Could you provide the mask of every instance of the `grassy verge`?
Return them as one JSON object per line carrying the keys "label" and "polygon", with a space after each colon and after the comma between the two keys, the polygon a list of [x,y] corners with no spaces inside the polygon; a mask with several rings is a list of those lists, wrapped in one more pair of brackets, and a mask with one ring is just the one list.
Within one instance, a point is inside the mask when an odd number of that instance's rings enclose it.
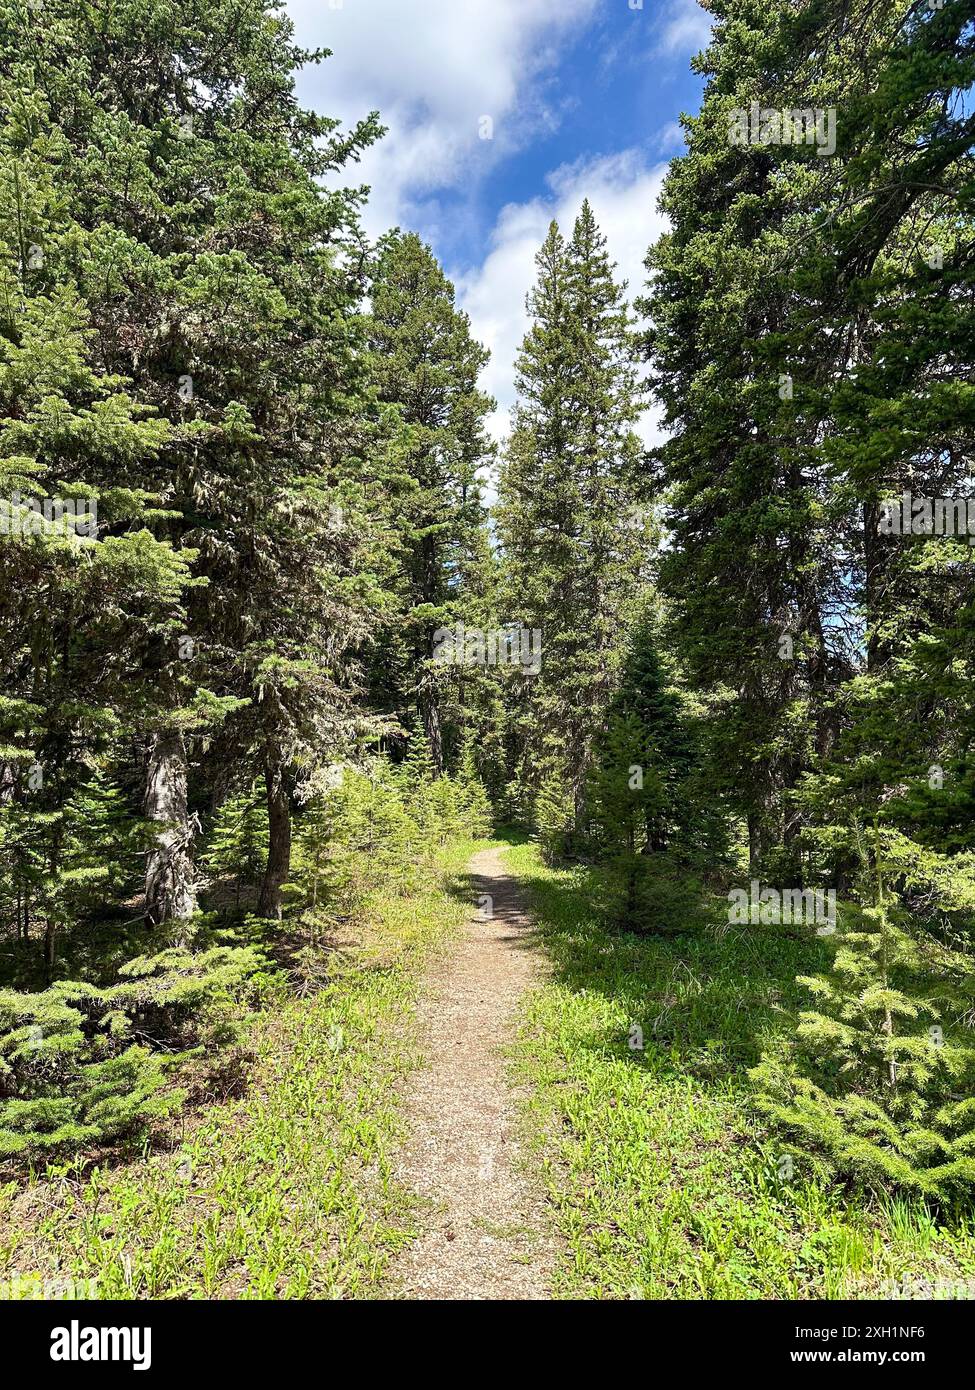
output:
{"label": "grassy verge", "polygon": [[555,871],[543,866],[533,845],[511,847],[506,862],[528,887],[543,943],[553,963],[552,979],[532,997],[516,1051],[516,1072],[534,1091],[526,1117],[569,1253],[558,1275],[557,1295],[587,1298],[775,1299],[889,1297],[892,1281],[931,1284],[931,1297],[975,1295],[975,1222],[968,1216],[938,1224],[923,1205],[852,1193],[797,1156],[789,1178],[782,1144],[760,1131],[747,1106],[745,1069],[757,1060],[764,1032],[783,1025],[783,1012],[798,1005],[794,976],[817,967],[824,943],[759,928],[658,937],[608,934],[594,909],[598,881],[584,870]]}
{"label": "grassy verge", "polygon": [[410,897],[380,898],[369,905],[356,944],[336,955],[328,984],[317,993],[272,1008],[252,1019],[251,1044],[257,1058],[245,1095],[189,1117],[174,1147],[108,1168],[80,1161],[48,1169],[28,1184],[0,1186],[0,1293],[23,1297],[36,1279],[93,1280],[100,1298],[367,1298],[375,1288],[388,1258],[412,1233],[409,1200],[391,1179],[391,1157],[398,1135],[396,1087],[418,1060],[408,1028],[426,960],[457,931],[471,909],[463,875],[473,844],[449,846],[430,885]]}

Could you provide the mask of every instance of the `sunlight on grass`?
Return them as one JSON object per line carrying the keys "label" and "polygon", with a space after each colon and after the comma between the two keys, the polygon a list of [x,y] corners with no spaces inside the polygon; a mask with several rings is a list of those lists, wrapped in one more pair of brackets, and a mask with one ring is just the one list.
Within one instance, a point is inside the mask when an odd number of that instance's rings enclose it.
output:
{"label": "sunlight on grass", "polygon": [[451,938],[471,911],[464,870],[475,845],[457,844],[444,851],[442,878],[414,896],[372,902],[362,944],[342,956],[328,985],[318,993],[271,1010],[254,1019],[252,1044],[258,1056],[252,1086],[240,1101],[212,1106],[188,1123],[178,1148],[112,1169],[60,1166],[22,1190],[14,1183],[0,1191],[0,1280],[59,1269],[62,1277],[97,1279],[100,1298],[366,1298],[375,1290],[389,1256],[408,1240],[412,1227],[411,1202],[391,1178],[391,1158],[398,1134],[397,1085],[419,1060],[408,1030],[426,959]]}
{"label": "sunlight on grass", "polygon": [[823,943],[754,928],[718,933],[705,929],[670,937],[607,933],[593,907],[599,881],[587,871],[547,869],[532,844],[510,847],[505,862],[528,886],[542,941],[553,963],[552,977],[530,1000],[514,1056],[516,1077],[534,1089],[525,1117],[567,1249],[557,1277],[557,1296],[592,1298],[779,1299],[887,1297],[893,1280],[975,1281],[975,1236],[970,1219],[940,1225],[918,1202],[882,1201],[846,1190],[823,1169],[762,1131],[749,1107],[745,1069],[756,1062],[764,1033],[783,1025],[797,998],[793,977],[816,962]]}

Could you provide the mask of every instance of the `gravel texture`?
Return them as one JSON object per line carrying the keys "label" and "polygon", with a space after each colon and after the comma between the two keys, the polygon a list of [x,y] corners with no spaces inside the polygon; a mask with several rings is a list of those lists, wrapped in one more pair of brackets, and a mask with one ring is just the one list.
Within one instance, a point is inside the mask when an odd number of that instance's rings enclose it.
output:
{"label": "gravel texture", "polygon": [[421,1037],[427,1064],[412,1076],[406,1107],[410,1135],[399,1157],[397,1179],[429,1202],[423,1233],[392,1265],[389,1290],[392,1297],[428,1300],[539,1300],[549,1298],[549,1280],[556,1249],[541,1188],[523,1171],[516,1134],[517,1094],[505,1077],[504,1047],[510,1042],[522,998],[542,976],[543,966],[519,884],[504,869],[500,850],[491,849],[473,857],[474,915],[458,948],[431,973],[420,1012]]}

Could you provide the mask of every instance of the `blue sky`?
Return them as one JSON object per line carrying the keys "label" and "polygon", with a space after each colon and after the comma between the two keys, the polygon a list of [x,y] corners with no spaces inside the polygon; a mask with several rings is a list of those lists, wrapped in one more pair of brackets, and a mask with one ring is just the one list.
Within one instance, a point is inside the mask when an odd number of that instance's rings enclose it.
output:
{"label": "blue sky", "polygon": [[[499,401],[493,429],[503,435],[513,397],[513,360],[525,328],[524,298],[533,277],[533,257],[552,216],[569,225],[588,195],[623,275],[637,291],[642,283],[642,256],[663,225],[654,205],[667,158],[682,148],[677,116],[698,107],[701,80],[689,70],[689,57],[707,43],[710,20],[692,0],[521,0],[286,0],[301,43],[332,48],[334,57],[301,75],[298,93],[305,104],[348,123],[377,108],[390,133],[364,160],[359,175],[372,189],[366,227],[375,236],[393,224],[416,230],[431,244],[457,286],[459,302],[470,314],[475,333],[493,352],[483,383]],[[653,420],[648,417],[644,433],[654,436]]]}

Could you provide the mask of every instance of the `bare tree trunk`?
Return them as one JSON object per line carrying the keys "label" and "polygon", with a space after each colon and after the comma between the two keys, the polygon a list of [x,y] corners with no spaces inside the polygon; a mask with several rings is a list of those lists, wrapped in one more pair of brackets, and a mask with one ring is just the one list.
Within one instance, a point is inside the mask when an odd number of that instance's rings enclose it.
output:
{"label": "bare tree trunk", "polygon": [[289,875],[291,856],[291,809],[285,769],[281,763],[268,761],[265,767],[265,779],[269,820],[269,840],[268,859],[257,908],[257,915],[280,920],[282,913],[281,890]]}
{"label": "bare tree trunk", "polygon": [[770,813],[771,795],[765,786],[759,789],[759,802],[748,811],[747,819],[749,850],[749,871],[751,876],[760,876],[768,854],[777,841],[770,823]]}
{"label": "bare tree trunk", "polygon": [[155,925],[189,918],[196,910],[197,904],[192,852],[193,831],[188,812],[187,795],[187,758],[182,736],[176,730],[165,730],[154,735],[148,756],[145,808],[147,818],[161,826],[147,857],[145,889],[145,909],[148,920]]}

